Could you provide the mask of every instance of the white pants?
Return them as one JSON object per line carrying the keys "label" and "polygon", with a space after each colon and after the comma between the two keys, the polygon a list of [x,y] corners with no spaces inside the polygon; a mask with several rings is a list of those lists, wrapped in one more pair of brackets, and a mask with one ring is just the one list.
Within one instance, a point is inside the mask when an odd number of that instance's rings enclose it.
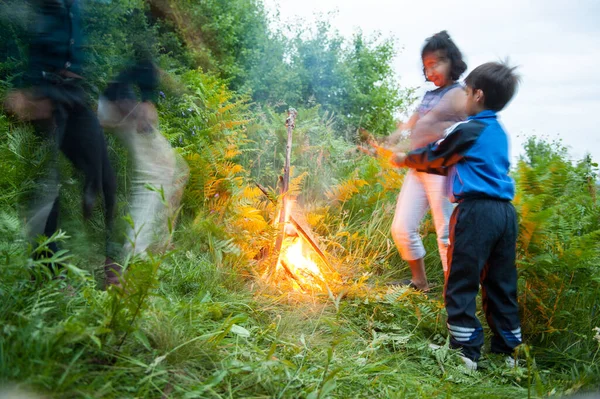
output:
{"label": "white pants", "polygon": [[409,170],[406,175],[398,198],[391,230],[394,241],[403,259],[409,261],[423,258],[426,253],[419,232],[419,226],[428,209],[431,209],[437,235],[438,246],[444,272],[447,272],[447,250],[449,242],[449,222],[453,209],[453,205],[446,196],[446,177],[442,176]]}
{"label": "white pants", "polygon": [[133,161],[133,170],[132,185],[130,190],[129,213],[132,224],[127,233],[127,241],[123,250],[125,258],[144,253],[151,246],[160,251],[166,248],[169,238],[169,230],[173,227],[175,215],[187,180],[189,170],[183,158],[172,149],[169,143],[155,127],[147,132],[137,132],[137,123],[134,112],[122,119],[114,104],[101,97],[98,106],[98,115],[101,123],[105,126],[114,128],[114,133],[128,149]]}

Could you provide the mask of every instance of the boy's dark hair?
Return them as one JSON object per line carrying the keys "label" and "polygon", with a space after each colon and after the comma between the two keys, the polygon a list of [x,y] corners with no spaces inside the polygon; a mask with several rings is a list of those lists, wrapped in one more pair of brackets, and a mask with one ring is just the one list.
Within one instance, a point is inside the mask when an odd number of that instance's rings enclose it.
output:
{"label": "boy's dark hair", "polygon": [[[445,57],[449,60],[451,65],[450,76],[453,81],[458,80],[461,75],[466,71],[467,65],[463,59],[462,54],[450,37],[448,33],[444,30],[426,39],[426,40],[421,52],[421,58],[423,59],[427,54],[439,51],[443,52]],[[423,72],[426,79],[427,79],[425,68],[423,68]]]}
{"label": "boy's dark hair", "polygon": [[515,94],[521,77],[514,73],[515,67],[508,66],[507,62],[488,62],[477,67],[466,77],[465,84],[473,90],[481,89],[484,94],[484,108],[496,111],[502,110]]}

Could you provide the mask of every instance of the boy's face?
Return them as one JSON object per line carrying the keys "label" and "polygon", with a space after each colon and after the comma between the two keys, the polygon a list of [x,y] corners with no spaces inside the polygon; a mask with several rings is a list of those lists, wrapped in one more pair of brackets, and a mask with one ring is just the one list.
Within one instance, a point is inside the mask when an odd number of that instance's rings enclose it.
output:
{"label": "boy's face", "polygon": [[466,102],[466,112],[468,116],[473,116],[484,110],[483,103],[484,105],[484,95],[481,89],[474,89],[466,85],[465,90],[467,99]]}
{"label": "boy's face", "polygon": [[444,52],[438,50],[434,52],[425,54],[423,58],[423,67],[428,80],[434,83],[438,87],[443,87],[450,83],[451,83],[450,73],[451,65],[450,60],[446,57]]}

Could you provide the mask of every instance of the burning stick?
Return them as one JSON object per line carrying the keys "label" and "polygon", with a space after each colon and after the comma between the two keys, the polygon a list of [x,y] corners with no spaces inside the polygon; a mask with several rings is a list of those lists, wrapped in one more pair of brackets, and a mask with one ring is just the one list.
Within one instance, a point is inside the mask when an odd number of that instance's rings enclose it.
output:
{"label": "burning stick", "polygon": [[297,111],[291,107],[288,111],[288,116],[286,120],[287,133],[286,156],[284,168],[284,174],[281,186],[282,204],[279,220],[280,231],[275,244],[274,253],[277,259],[275,264],[272,268],[271,273],[276,270],[276,266],[279,261],[279,257],[285,233],[284,229],[285,223],[287,219],[286,215],[287,209],[287,192],[289,188],[290,167],[291,161],[292,137],[293,130],[295,126],[295,119],[297,115]]}
{"label": "burning stick", "polygon": [[289,276],[293,279],[304,292],[305,290],[305,288],[300,280],[291,270],[289,266],[285,260],[281,259],[281,264]]}
{"label": "burning stick", "polygon": [[[291,213],[288,216],[289,220],[299,234],[301,239],[308,243],[317,254],[324,264],[329,268],[329,272],[335,273],[335,271],[322,250],[307,229],[306,229],[295,219]],[[281,264],[286,273],[294,280],[304,292],[305,288],[300,279],[292,270],[292,269],[282,257],[280,252],[277,257],[277,262]],[[335,304],[335,298],[326,279],[322,276],[316,276],[311,274],[323,283],[327,291],[330,298]],[[271,202],[275,203],[276,201],[270,194],[264,186],[257,182],[256,185]],[[276,270],[277,263],[276,262],[274,270]],[[282,250],[280,246],[278,250]]]}

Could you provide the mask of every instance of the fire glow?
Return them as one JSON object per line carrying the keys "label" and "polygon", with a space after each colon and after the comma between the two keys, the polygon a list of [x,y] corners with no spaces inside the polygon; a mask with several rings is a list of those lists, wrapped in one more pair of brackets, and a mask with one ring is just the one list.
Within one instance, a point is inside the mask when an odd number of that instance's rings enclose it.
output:
{"label": "fire glow", "polygon": [[292,278],[294,290],[301,290],[312,289],[321,290],[324,282],[325,284],[325,278],[318,266],[310,257],[309,253],[312,249],[306,245],[300,236],[294,237],[287,237],[284,242],[279,260],[277,266],[277,272],[287,272]]}
{"label": "fire glow", "polygon": [[[286,286],[286,282],[295,291],[304,292],[328,292],[329,296],[333,296],[328,283],[339,281],[339,276],[313,236],[308,225],[302,221],[302,212],[294,213],[297,209],[295,201],[289,193],[289,183],[291,162],[292,132],[295,126],[296,110],[290,108],[286,119],[287,139],[285,163],[283,176],[280,176],[280,192],[282,200],[278,205],[279,210],[278,215],[273,224],[279,231],[274,246],[275,262],[271,261],[262,277],[270,284],[274,284],[279,287]],[[256,183],[260,190],[269,198],[267,190],[258,183]],[[317,257],[318,263],[311,256]],[[327,277],[322,273],[326,271]]]}

